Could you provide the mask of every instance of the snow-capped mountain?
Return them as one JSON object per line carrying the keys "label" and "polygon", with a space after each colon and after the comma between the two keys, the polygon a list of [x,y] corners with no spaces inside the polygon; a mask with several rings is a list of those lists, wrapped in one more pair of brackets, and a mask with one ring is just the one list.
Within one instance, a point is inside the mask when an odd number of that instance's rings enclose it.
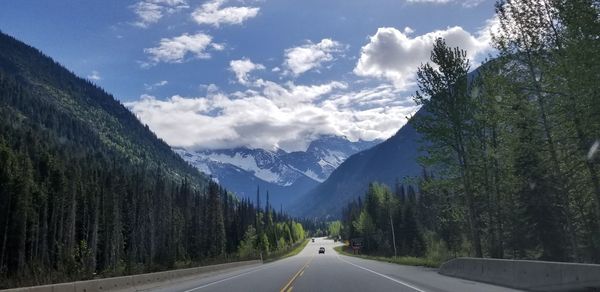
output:
{"label": "snow-capped mountain", "polygon": [[312,179],[318,182],[322,182],[327,179],[332,172],[344,161],[353,154],[371,147],[382,141],[364,141],[360,140],[356,142],[351,142],[344,137],[334,136],[322,136],[322,137],[310,143],[309,146],[305,152],[296,152],[286,153],[281,156],[282,160],[302,173]]}
{"label": "snow-capped mountain", "polygon": [[174,151],[191,164],[240,196],[254,198],[257,186],[264,191],[269,190],[271,202],[274,206],[285,205],[297,196],[303,194],[328,178],[332,171],[351,155],[376,145],[379,141],[363,141],[351,142],[344,137],[332,136],[323,136],[311,142],[306,151],[287,152],[281,149],[271,150],[242,148],[213,150],[191,151],[176,147]]}

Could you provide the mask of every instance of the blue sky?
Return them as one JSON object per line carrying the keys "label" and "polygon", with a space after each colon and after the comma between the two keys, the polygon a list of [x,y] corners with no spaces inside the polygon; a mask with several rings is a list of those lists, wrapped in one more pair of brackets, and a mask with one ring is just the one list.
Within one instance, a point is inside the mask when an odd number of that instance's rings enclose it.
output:
{"label": "blue sky", "polygon": [[493,26],[494,0],[250,0],[220,0],[200,1],[186,0],[90,1],[71,0],[3,1],[0,5],[0,30],[36,47],[82,77],[91,79],[129,107],[138,117],[171,145],[193,149],[243,147],[280,148],[287,150],[301,150],[313,139],[323,134],[345,135],[353,140],[387,138],[400,128],[416,109],[410,98],[414,88],[414,73],[417,66],[426,61],[434,38],[442,35],[450,44],[467,48],[475,65],[491,52],[489,30]]}

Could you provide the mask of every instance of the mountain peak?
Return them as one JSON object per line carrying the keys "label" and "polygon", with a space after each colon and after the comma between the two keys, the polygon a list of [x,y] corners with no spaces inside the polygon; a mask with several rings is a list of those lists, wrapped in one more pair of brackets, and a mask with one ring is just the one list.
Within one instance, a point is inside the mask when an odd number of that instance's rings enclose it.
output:
{"label": "mountain peak", "polygon": [[191,164],[201,171],[210,175],[226,187],[242,196],[250,197],[254,194],[246,194],[247,190],[254,190],[258,184],[263,188],[269,189],[274,196],[274,203],[286,204],[294,197],[302,194],[326,179],[336,167],[353,154],[371,147],[380,141],[363,141],[351,142],[344,136],[324,135],[311,142],[306,151],[300,151],[288,152],[280,148],[269,150],[258,148],[238,147],[230,149],[223,149],[191,151],[176,147],[172,149]]}

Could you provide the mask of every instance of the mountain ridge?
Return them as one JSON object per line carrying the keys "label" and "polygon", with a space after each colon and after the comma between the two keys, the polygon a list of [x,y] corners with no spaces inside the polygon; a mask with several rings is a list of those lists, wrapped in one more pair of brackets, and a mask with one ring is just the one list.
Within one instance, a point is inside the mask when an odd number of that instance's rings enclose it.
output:
{"label": "mountain ridge", "polygon": [[[395,135],[373,147],[354,154],[338,166],[324,182],[316,186],[290,204],[289,211],[296,216],[315,217],[338,217],[343,207],[349,202],[365,193],[370,182],[376,181],[392,187],[399,181],[406,177],[412,177],[420,174],[421,168],[417,161],[419,154],[420,136],[412,126],[409,121],[397,131]],[[415,115],[425,114],[421,108]]]}
{"label": "mountain ridge", "polygon": [[[197,171],[172,152],[169,145],[153,133],[147,125],[143,125],[124,105],[102,89],[88,80],[79,77],[37,49],[26,44],[0,31],[0,65],[7,77],[14,76],[17,83],[25,90],[31,90],[32,94],[38,94],[34,98],[40,103],[56,109],[60,113],[69,115],[93,131],[101,142],[113,151],[120,152],[133,162],[140,163],[144,161],[151,162],[158,159],[172,172],[177,172],[208,182],[207,177]],[[47,71],[39,70],[37,66],[53,69]],[[141,148],[127,147],[131,145],[143,146]]]}
{"label": "mountain ridge", "polygon": [[310,189],[326,179],[336,167],[352,154],[376,145],[381,140],[366,141],[360,140],[353,142],[342,136],[324,135],[312,141],[305,151],[298,151],[288,152],[282,149],[267,150],[259,148],[254,149],[243,147],[228,149],[189,151],[183,148],[173,147],[174,151],[191,164],[242,197],[253,198],[253,192],[257,187],[270,192],[272,201],[276,206],[288,204],[295,197],[305,193]]}

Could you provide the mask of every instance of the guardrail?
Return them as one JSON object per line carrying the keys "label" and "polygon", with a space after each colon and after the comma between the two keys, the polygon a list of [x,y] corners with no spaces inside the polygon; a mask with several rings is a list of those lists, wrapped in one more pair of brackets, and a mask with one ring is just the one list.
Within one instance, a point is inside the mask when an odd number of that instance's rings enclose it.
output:
{"label": "guardrail", "polygon": [[232,268],[258,264],[263,263],[259,260],[254,260],[250,261],[246,261],[229,263],[174,270],[152,273],[91,280],[30,287],[10,289],[1,291],[14,292],[86,292],[117,291],[130,292],[143,290],[162,286],[170,282],[200,275],[206,273]]}
{"label": "guardrail", "polygon": [[591,264],[569,263],[540,261],[520,260],[486,259],[478,258],[455,258],[441,265],[439,273],[444,275],[520,289],[532,291],[576,291],[592,289],[600,289],[600,265]]}

